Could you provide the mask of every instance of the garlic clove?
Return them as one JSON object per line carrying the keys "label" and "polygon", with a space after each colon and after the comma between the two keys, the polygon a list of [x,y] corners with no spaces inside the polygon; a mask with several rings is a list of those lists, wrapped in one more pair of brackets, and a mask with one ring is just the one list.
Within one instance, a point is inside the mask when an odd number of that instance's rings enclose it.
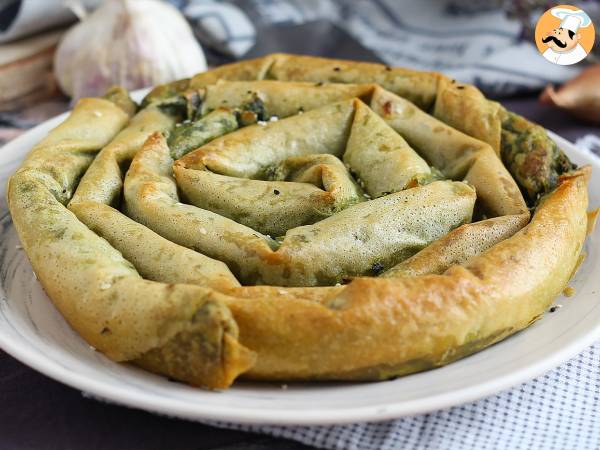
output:
{"label": "garlic clove", "polygon": [[206,69],[206,61],[202,50],[183,15],[174,7],[159,0],[107,0],[66,33],[58,47],[55,58],[55,75],[62,90],[75,99],[87,96],[98,96],[111,86],[117,84],[131,90],[156,85],[191,76]]}
{"label": "garlic clove", "polygon": [[546,86],[539,99],[542,104],[555,106],[567,111],[580,120],[596,124],[600,124],[600,63],[585,69],[576,77],[566,83],[557,90],[551,85]]}

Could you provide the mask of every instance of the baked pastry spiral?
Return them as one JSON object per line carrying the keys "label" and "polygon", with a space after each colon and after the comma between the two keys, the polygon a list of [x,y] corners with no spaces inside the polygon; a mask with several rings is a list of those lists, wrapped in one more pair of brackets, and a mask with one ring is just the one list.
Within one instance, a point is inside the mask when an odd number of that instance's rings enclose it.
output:
{"label": "baked pastry spiral", "polygon": [[567,283],[577,267],[587,228],[587,168],[576,168],[541,128],[489,101],[474,86],[462,85],[441,75],[363,63],[278,54],[226,66],[152,90],[139,107],[121,89],[113,89],[103,98],[81,99],[68,118],[37,145],[9,181],[8,198],[13,221],[40,282],[61,313],[88,343],[115,361],[127,361],[172,378],[208,388],[226,388],[238,377],[267,380],[380,380],[443,365],[488,346],[524,328],[539,318]]}

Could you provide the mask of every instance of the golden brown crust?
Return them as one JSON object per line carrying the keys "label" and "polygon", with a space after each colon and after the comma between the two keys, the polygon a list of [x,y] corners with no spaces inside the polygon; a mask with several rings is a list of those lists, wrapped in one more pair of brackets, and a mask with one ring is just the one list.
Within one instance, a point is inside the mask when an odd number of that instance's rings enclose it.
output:
{"label": "golden brown crust", "polygon": [[464,266],[453,266],[441,275],[425,275],[406,278],[358,278],[332,295],[331,287],[322,298],[303,299],[301,291],[279,293],[279,288],[243,287],[243,298],[231,295],[224,301],[230,308],[239,327],[241,342],[258,353],[257,363],[243,377],[262,379],[363,379],[383,378],[441,365],[481,349],[527,326],[542,315],[567,283],[577,263],[586,233],[587,174],[582,172],[563,181],[538,209],[530,224],[513,236],[472,259]]}
{"label": "golden brown crust", "polygon": [[474,86],[457,82],[441,76],[439,81],[433,115],[443,122],[473,137],[489,144],[496,153],[500,156],[501,126],[501,107],[498,103],[486,99],[480,91]]}

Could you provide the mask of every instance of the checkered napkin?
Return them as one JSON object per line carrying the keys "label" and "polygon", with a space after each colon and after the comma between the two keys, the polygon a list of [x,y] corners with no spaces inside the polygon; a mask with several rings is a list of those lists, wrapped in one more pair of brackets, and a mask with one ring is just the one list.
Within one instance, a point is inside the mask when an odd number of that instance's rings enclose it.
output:
{"label": "checkered napkin", "polygon": [[[507,391],[478,401],[428,414],[413,416],[385,422],[332,426],[313,426],[301,427],[240,425],[221,422],[209,422],[213,426],[261,433],[295,440],[315,447],[334,450],[476,450],[600,450],[600,341],[568,362],[538,378]],[[576,145],[582,149],[600,156],[600,136],[588,135],[577,141]]]}
{"label": "checkered napkin", "polygon": [[600,343],[596,343],[578,356],[544,375],[510,390],[478,401],[428,414],[408,417],[386,422],[331,426],[319,426],[297,427],[240,425],[221,422],[209,422],[212,426],[260,433],[291,439],[319,448],[338,450],[463,450],[471,449],[484,450],[598,450],[600,446]]}

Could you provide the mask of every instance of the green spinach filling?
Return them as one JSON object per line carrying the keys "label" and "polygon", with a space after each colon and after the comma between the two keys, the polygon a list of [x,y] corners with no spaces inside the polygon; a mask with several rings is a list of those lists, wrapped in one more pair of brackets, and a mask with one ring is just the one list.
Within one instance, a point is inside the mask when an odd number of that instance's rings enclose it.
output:
{"label": "green spinach filling", "polygon": [[560,175],[575,169],[576,165],[572,163],[564,153],[553,140],[549,138],[544,128],[529,121],[515,113],[506,111],[502,123],[501,156],[504,163],[515,179],[522,191],[529,205],[533,206],[537,204],[539,198],[556,187]]}

